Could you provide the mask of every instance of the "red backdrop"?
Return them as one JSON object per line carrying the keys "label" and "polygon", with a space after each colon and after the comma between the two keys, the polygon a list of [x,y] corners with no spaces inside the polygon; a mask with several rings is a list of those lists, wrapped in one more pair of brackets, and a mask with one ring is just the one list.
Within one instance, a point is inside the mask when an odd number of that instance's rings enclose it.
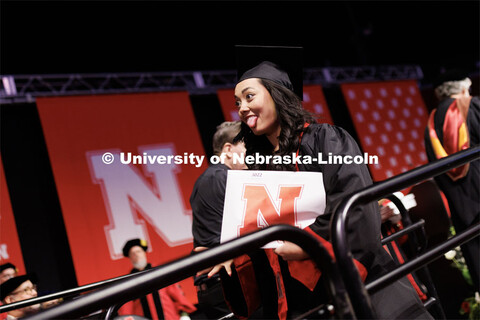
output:
{"label": "red backdrop", "polygon": [[23,258],[20,245],[10,199],[9,192],[7,186],[2,162],[0,157],[0,265],[9,262],[16,266],[20,275],[25,274],[25,270]]}
{"label": "red backdrop", "polygon": [[[303,105],[305,109],[311,112],[318,117],[318,122],[324,122],[332,124],[333,123],[322,89],[321,85],[307,85],[303,87]],[[234,93],[234,89],[223,89],[217,91],[218,96],[224,116],[226,121],[232,121],[239,120],[237,109],[235,105]]]}
{"label": "red backdrop", "polygon": [[[205,155],[190,103],[188,93],[184,92],[160,93],[44,98],[36,99],[63,213],[79,286],[128,273],[132,264],[120,254],[124,243],[131,238],[143,238],[149,242],[148,259],[154,266],[188,255],[192,248],[190,194],[196,179],[208,165],[207,158],[199,168],[190,163],[170,164],[121,164],[119,157],[121,152],[139,156],[178,155]],[[193,278],[180,282],[188,297],[193,303],[197,302]],[[102,160],[102,155],[107,152],[113,154],[114,162],[106,165]]]}
{"label": "red backdrop", "polygon": [[374,181],[380,181],[427,163],[427,159],[424,146],[424,130],[427,123],[428,113],[415,80],[406,81],[379,82],[348,84],[342,84],[341,88],[344,96],[362,147],[364,152],[378,156],[378,165],[369,165]]}

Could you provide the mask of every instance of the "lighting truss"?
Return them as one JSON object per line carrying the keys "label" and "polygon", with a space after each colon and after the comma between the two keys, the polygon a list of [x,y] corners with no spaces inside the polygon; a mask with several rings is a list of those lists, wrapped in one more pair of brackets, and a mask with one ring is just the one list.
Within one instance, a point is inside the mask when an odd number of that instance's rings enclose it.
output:
{"label": "lighting truss", "polygon": [[[209,71],[150,72],[134,73],[69,74],[62,74],[52,75],[48,74],[26,75],[1,75],[2,81],[0,88],[0,103],[4,104],[20,102],[34,102],[36,97],[75,95],[90,95],[128,93],[178,91],[187,91],[191,94],[210,94],[221,88],[234,88],[236,81],[236,70],[213,70]],[[331,85],[345,82],[374,81],[413,79],[421,80],[424,74],[419,66],[405,65],[403,66],[389,66],[375,67],[371,66],[359,67],[344,67],[310,68],[304,69],[304,84],[312,84]]]}

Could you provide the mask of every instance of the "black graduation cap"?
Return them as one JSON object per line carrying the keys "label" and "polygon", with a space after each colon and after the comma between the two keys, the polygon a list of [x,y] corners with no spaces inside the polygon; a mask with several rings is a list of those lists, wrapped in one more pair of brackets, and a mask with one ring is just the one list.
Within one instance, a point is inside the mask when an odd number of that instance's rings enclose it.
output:
{"label": "black graduation cap", "polygon": [[25,274],[27,275],[22,275],[11,278],[0,285],[0,300],[3,300],[2,301],[9,295],[13,292],[26,281],[29,280],[34,284],[37,283],[37,277],[33,274]]}
{"label": "black graduation cap", "polygon": [[461,81],[467,78],[469,75],[468,71],[464,69],[460,68],[456,68],[454,69],[450,69],[444,72],[437,76],[437,77],[433,82],[433,87],[435,88],[439,86],[445,82],[456,81]]}
{"label": "black graduation cap", "polygon": [[135,246],[139,246],[146,251],[147,251],[148,247],[147,241],[146,240],[135,238],[137,239],[132,239],[128,241],[127,241],[122,250],[123,252],[124,257],[128,257],[130,249]]}
{"label": "black graduation cap", "polygon": [[237,83],[250,78],[258,78],[271,80],[295,92],[300,99],[303,100],[303,47],[275,46],[262,46],[236,45],[237,71]]}
{"label": "black graduation cap", "polygon": [[2,272],[7,269],[12,268],[12,269],[17,270],[15,265],[14,265],[11,263],[6,263],[1,265],[0,266],[0,272]]}

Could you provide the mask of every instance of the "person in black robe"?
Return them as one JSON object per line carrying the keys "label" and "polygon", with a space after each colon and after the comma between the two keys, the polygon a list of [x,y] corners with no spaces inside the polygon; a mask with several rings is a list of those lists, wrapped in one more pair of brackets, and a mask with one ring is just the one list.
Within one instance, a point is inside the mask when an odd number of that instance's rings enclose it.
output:
{"label": "person in black robe", "polygon": [[[428,124],[425,130],[425,149],[430,162],[470,147],[477,146],[480,142],[480,98],[472,97],[469,92],[471,81],[464,71],[454,69],[442,74],[434,83],[436,97],[439,101],[438,105],[430,114]],[[436,182],[445,195],[450,210],[452,223],[457,233],[462,232],[470,226],[479,222],[480,212],[480,160],[476,160],[434,178]],[[460,246],[467,265],[475,291],[479,291],[480,279],[480,236]]]}
{"label": "person in black robe", "polygon": [[[289,156],[293,153],[317,157],[319,153],[351,156],[362,155],[355,140],[342,128],[324,123],[317,124],[313,116],[302,108],[302,70],[298,66],[299,59],[298,48],[256,47],[238,47],[239,79],[235,88],[235,99],[242,125],[238,139],[245,142],[247,156],[255,154]],[[249,259],[237,259],[234,263],[233,273],[239,280],[242,291],[236,291],[232,278],[222,276],[226,297],[232,304],[235,314],[241,317],[250,317],[260,304],[263,308],[262,318],[275,319],[292,318],[328,301],[319,279],[321,273],[301,247],[289,242],[277,248],[261,250],[249,255]],[[304,230],[315,236],[331,252],[329,228],[330,219],[337,205],[348,195],[371,184],[372,180],[365,164],[254,164],[248,168],[256,170],[322,171],[326,197],[325,213],[317,217],[316,221]],[[393,260],[382,246],[380,229],[381,221],[378,204],[373,202],[357,207],[350,215],[348,227],[348,239],[360,276],[367,282],[384,274],[395,267]],[[378,317],[382,319],[432,319],[406,277],[371,295],[372,304]],[[239,298],[238,292],[243,293],[243,301]],[[249,276],[242,276],[245,270]]]}

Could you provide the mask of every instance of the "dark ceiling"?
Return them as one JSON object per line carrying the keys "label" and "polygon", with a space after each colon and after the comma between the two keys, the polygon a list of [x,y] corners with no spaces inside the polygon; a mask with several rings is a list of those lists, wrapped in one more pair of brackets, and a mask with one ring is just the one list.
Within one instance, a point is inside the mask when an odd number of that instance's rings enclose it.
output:
{"label": "dark ceiling", "polygon": [[94,1],[9,1],[1,0],[1,74],[33,74],[129,72],[229,69],[235,69],[234,44],[291,45],[304,46],[304,63],[305,67],[416,64],[421,66],[427,78],[444,68],[456,67],[479,68],[479,1],[293,1],[244,1],[240,2],[220,1],[174,1]]}

